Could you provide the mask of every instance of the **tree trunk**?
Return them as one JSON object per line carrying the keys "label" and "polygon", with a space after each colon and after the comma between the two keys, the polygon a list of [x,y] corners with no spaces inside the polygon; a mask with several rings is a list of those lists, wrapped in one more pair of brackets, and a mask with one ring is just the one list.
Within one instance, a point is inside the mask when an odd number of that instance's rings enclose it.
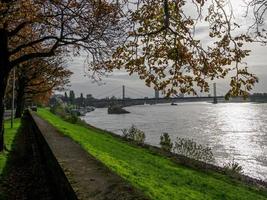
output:
{"label": "tree trunk", "polygon": [[4,101],[5,91],[6,89],[8,76],[6,72],[2,70],[0,70],[0,151],[3,151],[4,147],[4,111],[5,113],[4,106]]}
{"label": "tree trunk", "polygon": [[11,69],[10,68],[9,62],[8,47],[8,35],[6,30],[2,28],[0,30],[0,151],[3,151],[4,149],[4,101],[5,93],[7,85],[8,76]]}
{"label": "tree trunk", "polygon": [[24,108],[25,105],[24,98],[19,98],[16,100],[18,100],[16,105],[17,105],[15,114],[15,118],[20,118],[22,115]]}
{"label": "tree trunk", "polygon": [[20,118],[22,115],[24,109],[25,101],[24,97],[25,91],[25,82],[22,77],[21,79],[20,76],[18,80],[18,85],[16,101],[16,109],[15,118]]}

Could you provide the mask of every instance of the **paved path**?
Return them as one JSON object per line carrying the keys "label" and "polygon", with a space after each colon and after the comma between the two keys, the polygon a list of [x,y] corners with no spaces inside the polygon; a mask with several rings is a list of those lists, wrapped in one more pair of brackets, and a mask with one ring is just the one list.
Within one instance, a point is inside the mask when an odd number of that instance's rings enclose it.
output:
{"label": "paved path", "polygon": [[82,149],[81,146],[69,138],[62,135],[53,127],[45,121],[36,115],[33,115],[33,117],[46,140],[50,148],[57,159],[64,172],[69,180],[72,187],[76,193],[79,199],[84,200],[127,200],[132,200],[145,199],[142,194],[127,183],[120,177],[113,173],[106,167],[101,163]]}

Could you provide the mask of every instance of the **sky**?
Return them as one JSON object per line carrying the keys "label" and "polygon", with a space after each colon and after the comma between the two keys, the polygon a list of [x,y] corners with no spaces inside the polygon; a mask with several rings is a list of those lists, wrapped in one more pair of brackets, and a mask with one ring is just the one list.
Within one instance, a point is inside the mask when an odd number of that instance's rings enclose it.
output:
{"label": "sky", "polygon": [[[75,91],[76,96],[79,96],[81,92],[85,95],[88,94],[92,94],[96,98],[104,98],[108,96],[122,97],[122,85],[125,85],[126,89],[126,97],[137,98],[150,97],[154,97],[154,90],[146,86],[143,81],[138,79],[137,75],[130,76],[124,71],[115,71],[111,74],[106,77],[102,77],[102,82],[96,83],[85,74],[85,67],[84,63],[85,57],[86,56],[82,55],[77,57],[73,57],[71,61],[68,62],[68,67],[73,73],[70,79],[71,83],[71,87],[69,89]],[[248,65],[250,72],[255,73],[259,80],[252,92],[267,92],[267,46],[264,46],[258,43],[248,44],[247,48],[251,50],[251,54],[245,61]],[[233,7],[235,17],[238,21],[244,31],[251,23],[251,16],[244,18],[244,13],[245,9],[244,4],[242,0],[230,0]],[[215,81],[217,84],[217,95],[224,95],[228,88],[229,83],[229,79]],[[204,32],[205,30],[205,26],[201,26],[203,27],[196,30],[196,37],[202,38],[204,41],[205,39],[209,42]],[[208,95],[206,94],[198,94],[201,95]]]}

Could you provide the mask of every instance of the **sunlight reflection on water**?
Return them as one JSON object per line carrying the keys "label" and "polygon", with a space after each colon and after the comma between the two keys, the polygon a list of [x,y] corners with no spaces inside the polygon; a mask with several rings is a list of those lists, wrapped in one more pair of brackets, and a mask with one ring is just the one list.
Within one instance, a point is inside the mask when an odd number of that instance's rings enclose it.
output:
{"label": "sunlight reflection on water", "polygon": [[133,124],[135,125],[146,133],[146,142],[153,145],[158,145],[160,136],[164,132],[168,132],[173,140],[177,137],[181,137],[192,138],[198,142],[212,147],[217,164],[221,165],[233,159],[242,165],[246,174],[267,181],[267,104],[237,103],[222,103],[218,104],[202,103],[182,103],[177,106],[172,106],[168,104],[133,106],[126,109],[132,113],[125,115],[107,115],[107,108],[101,109],[97,109],[93,112],[87,114],[84,118],[87,122],[97,127],[121,134],[121,129],[128,128]]}

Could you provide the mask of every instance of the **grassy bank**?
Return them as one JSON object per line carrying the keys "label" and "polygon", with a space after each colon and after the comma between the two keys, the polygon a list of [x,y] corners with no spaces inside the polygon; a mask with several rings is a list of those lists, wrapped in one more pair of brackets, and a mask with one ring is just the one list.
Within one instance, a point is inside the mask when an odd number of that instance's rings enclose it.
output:
{"label": "grassy bank", "polygon": [[13,128],[10,127],[10,120],[5,121],[5,132],[4,137],[6,148],[10,151],[5,151],[1,153],[0,154],[0,175],[2,175],[3,170],[5,167],[6,166],[8,157],[11,150],[12,150],[12,146],[17,133],[21,123],[19,118],[14,120]]}
{"label": "grassy bank", "polygon": [[54,115],[45,109],[39,109],[38,114],[49,122],[64,134],[70,137],[77,142],[88,152],[102,162],[112,170],[130,182],[136,187],[140,189],[152,199],[169,200],[191,199],[202,200],[228,199],[235,200],[250,200],[254,199],[260,200],[267,199],[266,193],[247,186],[239,182],[233,180],[226,176],[216,173],[206,173],[191,169],[174,163],[167,158],[158,155],[146,149],[128,144],[128,143],[103,132],[90,129],[79,125],[71,124]]}

